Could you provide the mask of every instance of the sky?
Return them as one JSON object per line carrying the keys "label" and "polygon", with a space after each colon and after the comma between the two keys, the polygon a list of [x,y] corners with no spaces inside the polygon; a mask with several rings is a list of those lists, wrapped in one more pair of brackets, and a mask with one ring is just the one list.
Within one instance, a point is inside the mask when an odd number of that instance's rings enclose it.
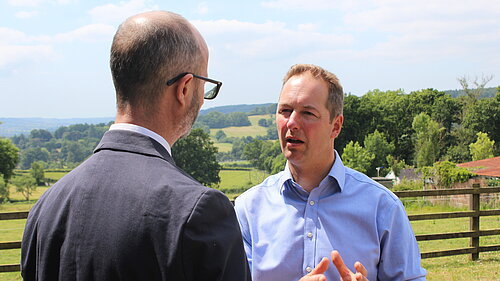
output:
{"label": "sky", "polygon": [[134,14],[151,10],[168,10],[182,15],[197,27],[206,40],[210,50],[209,77],[224,82],[221,91],[215,100],[205,102],[203,109],[224,105],[269,103],[277,101],[283,77],[291,65],[298,63],[313,63],[337,74],[346,93],[361,96],[374,89],[385,91],[401,89],[406,93],[429,88],[448,90],[461,88],[456,78],[466,77],[471,81],[493,75],[487,87],[500,86],[500,0],[268,0],[242,1],[226,0],[204,1],[179,0],[175,1],[133,0],[114,1],[72,0],[1,0],[0,5],[0,117],[35,117],[60,118],[113,117],[116,111],[114,89],[109,68],[109,52],[113,35],[121,22]]}

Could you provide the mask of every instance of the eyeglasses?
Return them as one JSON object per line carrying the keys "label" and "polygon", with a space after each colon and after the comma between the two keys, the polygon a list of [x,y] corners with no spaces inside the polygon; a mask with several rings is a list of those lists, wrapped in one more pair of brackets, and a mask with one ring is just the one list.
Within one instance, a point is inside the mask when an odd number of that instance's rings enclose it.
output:
{"label": "eyeglasses", "polygon": [[192,74],[195,78],[201,79],[207,82],[211,83],[212,84],[205,83],[204,90],[204,99],[208,99],[209,100],[214,99],[217,95],[222,85],[222,82],[205,77],[196,75],[191,73],[186,72],[180,74],[173,78],[167,81],[166,85],[170,86],[183,77],[188,74]]}

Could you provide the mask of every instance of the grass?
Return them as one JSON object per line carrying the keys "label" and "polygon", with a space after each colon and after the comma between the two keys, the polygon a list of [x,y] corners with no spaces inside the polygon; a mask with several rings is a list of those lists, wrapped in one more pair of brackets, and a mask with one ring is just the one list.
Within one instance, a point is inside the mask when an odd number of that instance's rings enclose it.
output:
{"label": "grass", "polygon": [[[500,251],[480,253],[480,261],[469,261],[469,255],[463,255],[426,259],[422,259],[422,265],[428,272],[427,280],[432,281],[451,280],[458,281],[475,280],[500,281]],[[240,170],[222,170],[220,174],[222,180],[219,189],[225,192],[228,197],[232,199],[248,188],[259,183],[269,175],[264,172],[252,169],[242,169]],[[450,219],[417,221],[411,222],[415,234],[425,234],[464,231],[469,229],[469,218]],[[428,241],[419,241],[420,252],[425,252],[467,247],[469,242],[468,238]],[[18,220],[0,221],[0,241],[17,241],[21,240],[26,219]],[[422,201],[412,202],[408,201],[405,205],[408,214],[415,214],[462,211],[467,209],[443,205],[432,205]],[[34,203],[34,199],[30,202],[22,201],[22,197],[11,189],[11,197],[18,199],[12,203],[0,204],[0,212],[23,211],[29,210]],[[0,264],[10,264],[19,263],[20,257],[20,249],[1,250],[0,259]],[[500,216],[481,217],[481,230],[500,228]],[[492,236],[481,237],[480,245],[500,245],[500,235]],[[13,273],[0,273],[0,280],[10,281],[15,280],[22,280],[18,271]],[[48,188],[40,186],[32,197],[36,199]]]}
{"label": "grass", "polygon": [[221,178],[221,182],[218,189],[222,191],[231,199],[233,199],[247,189],[262,182],[269,174],[265,172],[259,170],[251,169],[245,170],[221,170],[219,174]]}
{"label": "grass", "polygon": [[63,177],[68,172],[44,172],[45,178],[54,180],[55,181],[56,181]]}
{"label": "grass", "polygon": [[248,117],[252,125],[251,126],[235,127],[229,127],[218,129],[210,129],[210,136],[214,136],[217,131],[221,130],[229,137],[244,137],[248,136],[255,137],[259,135],[264,136],[267,134],[267,129],[269,128],[263,127],[258,125],[258,120],[262,119],[266,119],[273,118],[274,120],[274,115],[269,114],[265,115],[257,115]]}
{"label": "grass", "polygon": [[218,148],[218,152],[230,152],[232,149],[232,144],[230,143],[218,143],[214,142],[214,146]]}

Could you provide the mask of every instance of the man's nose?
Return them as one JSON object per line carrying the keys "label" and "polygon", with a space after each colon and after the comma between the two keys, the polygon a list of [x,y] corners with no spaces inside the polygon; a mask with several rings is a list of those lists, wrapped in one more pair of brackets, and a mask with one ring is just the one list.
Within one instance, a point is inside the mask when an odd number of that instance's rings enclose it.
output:
{"label": "man's nose", "polygon": [[287,126],[288,129],[291,130],[295,130],[299,129],[299,124],[300,122],[299,118],[299,114],[295,111],[293,111],[290,115],[288,119]]}

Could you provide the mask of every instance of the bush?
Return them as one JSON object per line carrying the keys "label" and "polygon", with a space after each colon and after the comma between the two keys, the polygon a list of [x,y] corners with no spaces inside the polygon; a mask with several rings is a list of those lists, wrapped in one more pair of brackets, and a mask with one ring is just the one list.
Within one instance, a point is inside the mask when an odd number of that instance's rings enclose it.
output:
{"label": "bush", "polygon": [[424,184],[422,180],[413,180],[403,179],[397,184],[393,186],[392,190],[395,191],[404,191],[419,190],[423,190]]}

